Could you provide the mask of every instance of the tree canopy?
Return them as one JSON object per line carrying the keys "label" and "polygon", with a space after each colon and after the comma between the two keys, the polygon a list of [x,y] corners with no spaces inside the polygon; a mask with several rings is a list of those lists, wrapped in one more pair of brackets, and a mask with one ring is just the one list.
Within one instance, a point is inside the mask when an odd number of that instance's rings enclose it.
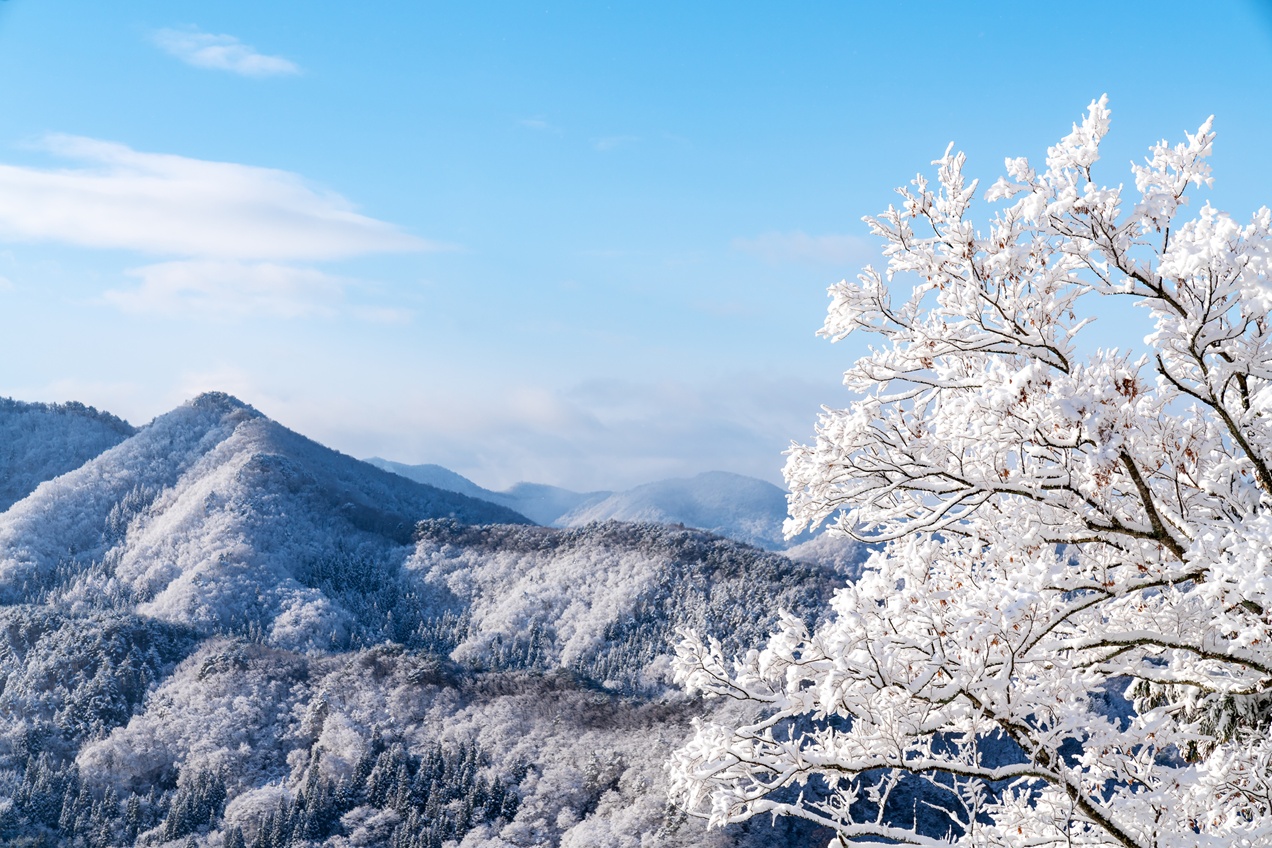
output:
{"label": "tree canopy", "polygon": [[[844,377],[856,399],[821,415],[813,442],[788,451],[789,533],[822,523],[877,546],[861,578],[835,595],[831,619],[814,630],[790,616],[765,645],[734,661],[717,645],[687,632],[678,652],[677,677],[688,689],[739,700],[735,722],[703,722],[673,760],[673,798],[718,825],[766,814],[801,816],[835,828],[842,840],[978,846],[1248,846],[1272,844],[1272,558],[1272,348],[1269,210],[1263,207],[1244,225],[1209,205],[1190,211],[1187,194],[1210,185],[1211,120],[1178,144],[1158,143],[1131,169],[1135,188],[1100,183],[1094,171],[1111,116],[1102,97],[1036,167],[1021,157],[983,194],[993,211],[980,228],[972,217],[978,184],[964,176],[965,157],[950,147],[936,163],[935,182],[919,175],[886,212],[865,220],[884,246],[885,267],[833,286],[823,336],[833,340],[867,332],[880,340]],[[1118,297],[1147,308],[1155,329],[1118,349],[1094,348],[1092,323]],[[894,303],[893,290],[912,282],[913,294]]]}

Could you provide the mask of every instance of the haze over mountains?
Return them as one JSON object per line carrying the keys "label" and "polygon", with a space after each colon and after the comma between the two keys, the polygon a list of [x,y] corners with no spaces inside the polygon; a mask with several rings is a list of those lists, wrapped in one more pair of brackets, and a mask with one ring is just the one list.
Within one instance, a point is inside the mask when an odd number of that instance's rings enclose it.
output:
{"label": "haze over mountains", "polygon": [[687,479],[667,479],[639,486],[627,491],[578,493],[558,487],[522,482],[501,493],[488,490],[439,465],[407,465],[375,457],[366,462],[423,483],[500,504],[526,515],[537,523],[559,527],[577,527],[596,522],[610,520],[682,525],[707,531],[769,550],[783,550],[812,538],[808,533],[789,541],[783,538],[782,526],[786,516],[786,497],[784,491],[766,481],[721,471],[706,472]]}
{"label": "haze over mountains", "polygon": [[[803,845],[826,839],[800,823],[758,824],[710,832],[666,807],[663,760],[688,735],[690,718],[717,707],[689,701],[671,683],[668,660],[682,626],[717,634],[729,652],[760,642],[782,609],[813,621],[863,554],[844,544],[799,561],[688,527],[648,522],[655,516],[707,523],[771,541],[773,502],[760,482],[717,473],[618,493],[581,493],[527,484],[490,494],[442,468],[416,472],[446,486],[409,480],[318,445],[229,396],[209,393],[140,428],[82,406],[0,403],[0,483],[13,501],[0,514],[0,843],[8,845],[161,845],[215,848],[372,845],[439,848],[444,845]],[[554,513],[560,529],[531,524]],[[623,515],[646,522],[587,521]]]}
{"label": "haze over mountains", "polygon": [[522,482],[500,493],[480,486],[459,474],[436,464],[409,465],[373,456],[365,461],[371,465],[421,483],[505,506],[524,515],[539,524],[554,525],[560,517],[580,506],[609,498],[612,493],[607,491],[586,493],[579,493],[555,486]]}

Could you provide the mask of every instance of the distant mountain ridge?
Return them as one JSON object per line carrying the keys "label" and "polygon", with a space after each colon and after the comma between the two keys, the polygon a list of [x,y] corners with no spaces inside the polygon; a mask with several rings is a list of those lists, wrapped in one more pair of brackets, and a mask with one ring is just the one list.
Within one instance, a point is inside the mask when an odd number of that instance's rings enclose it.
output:
{"label": "distant mountain ridge", "polygon": [[483,488],[462,475],[436,464],[409,465],[372,456],[364,461],[379,468],[422,483],[501,505],[517,512],[542,525],[555,525],[561,516],[586,504],[601,501],[613,493],[607,492],[580,493],[549,485],[520,482],[502,493]]}
{"label": "distant mountain ridge", "polygon": [[789,543],[783,536],[782,527],[787,514],[786,493],[775,485],[762,480],[722,471],[710,471],[686,479],[676,478],[654,482],[612,495],[598,502],[582,504],[556,520],[560,526],[574,527],[594,522],[611,520],[678,524],[699,529],[769,550],[783,550],[791,544],[808,539],[807,534]]}
{"label": "distant mountain ridge", "polygon": [[503,505],[520,512],[540,524],[561,527],[576,527],[609,520],[684,525],[778,552],[807,541],[813,537],[808,532],[792,540],[784,539],[782,528],[787,512],[785,492],[775,485],[759,479],[721,471],[704,472],[691,478],[674,478],[654,482],[621,492],[578,493],[558,487],[522,482],[501,493],[489,490],[440,465],[408,465],[374,457],[366,462],[415,480]]}

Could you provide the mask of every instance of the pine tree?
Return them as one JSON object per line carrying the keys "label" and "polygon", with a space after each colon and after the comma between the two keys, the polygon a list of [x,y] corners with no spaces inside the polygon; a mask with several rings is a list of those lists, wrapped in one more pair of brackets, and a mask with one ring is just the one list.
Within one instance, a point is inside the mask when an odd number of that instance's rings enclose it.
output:
{"label": "pine tree", "polygon": [[125,844],[132,844],[136,839],[142,828],[143,823],[140,797],[134,794],[129,796],[125,809],[123,830]]}

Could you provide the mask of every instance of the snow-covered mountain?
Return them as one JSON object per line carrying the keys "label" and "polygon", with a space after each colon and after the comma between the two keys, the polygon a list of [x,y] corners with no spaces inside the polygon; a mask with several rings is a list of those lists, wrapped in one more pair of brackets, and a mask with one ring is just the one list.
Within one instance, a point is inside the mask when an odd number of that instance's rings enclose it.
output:
{"label": "snow-covered mountain", "polygon": [[406,479],[324,448],[226,395],[204,395],[93,454],[68,438],[51,468],[82,464],[43,482],[0,514],[0,844],[187,848],[406,846],[771,846],[782,848],[825,843],[829,836],[802,822],[755,822],[711,832],[667,808],[664,760],[689,735],[691,719],[717,707],[690,700],[670,685],[669,658],[683,626],[719,636],[729,653],[763,640],[782,610],[814,621],[863,553],[845,548],[832,568],[767,552],[688,527],[609,521],[565,529],[536,526],[504,506]]}
{"label": "snow-covered mountain", "polygon": [[53,598],[72,604],[95,604],[105,596],[150,616],[212,632],[231,632],[249,625],[265,628],[273,643],[297,648],[349,633],[351,612],[339,607],[303,582],[305,573],[332,558],[371,562],[396,555],[410,544],[417,521],[445,517],[466,522],[526,522],[523,517],[500,506],[406,480],[327,449],[267,419],[251,407],[226,395],[206,394],[168,414],[74,470],[45,483],[0,515],[0,598],[10,603]]}
{"label": "snow-covered mountain", "polygon": [[[299,652],[218,637],[199,639],[179,663],[165,670],[162,657],[151,662],[161,680],[125,722],[76,745],[77,775],[83,783],[122,797],[153,787],[157,775],[174,774],[192,783],[199,774],[220,774],[228,798],[218,828],[241,827],[250,837],[279,803],[294,804],[308,785],[365,782],[361,801],[327,801],[340,811],[328,845],[394,845],[390,838],[411,816],[396,792],[376,788],[376,780],[412,781],[432,750],[469,751],[487,788],[497,780],[515,794],[515,806],[452,822],[450,836],[465,846],[539,844],[569,846],[657,844],[669,846],[804,846],[813,829],[796,825],[790,843],[767,825],[708,834],[698,822],[668,818],[663,762],[703,708],[670,688],[668,660],[678,627],[689,626],[724,636],[727,651],[763,636],[782,608],[814,619],[837,580],[825,571],[693,530],[614,523],[573,530],[507,525],[471,526],[447,520],[424,523],[417,545],[397,568],[383,567],[373,574],[329,572],[316,581],[330,597],[367,592],[366,625],[378,614],[382,630],[403,622],[398,639],[347,649]],[[131,619],[111,624],[116,632],[140,627]],[[53,716],[74,712],[63,702],[46,710]]]}
{"label": "snow-covered mountain", "polygon": [[24,403],[0,397],[0,512],[32,492],[39,484],[74,469],[134,434],[136,430],[126,422],[114,416],[77,403],[59,404]]}

